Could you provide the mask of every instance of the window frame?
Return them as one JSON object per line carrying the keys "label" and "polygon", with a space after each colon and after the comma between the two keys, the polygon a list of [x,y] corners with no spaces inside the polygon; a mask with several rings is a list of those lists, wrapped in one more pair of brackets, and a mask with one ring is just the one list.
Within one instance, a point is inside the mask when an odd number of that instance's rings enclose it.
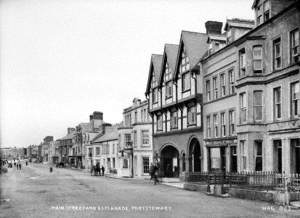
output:
{"label": "window frame", "polygon": [[[254,90],[253,93],[253,120],[256,122],[262,122],[264,117],[263,115],[264,115],[263,111],[264,105],[263,99],[264,100],[263,90]],[[255,99],[256,96],[254,95],[257,93],[261,93],[261,105],[255,105],[255,102],[257,102]],[[260,107],[261,113],[261,119],[256,119],[256,110],[259,109]]]}
{"label": "window frame", "polygon": [[[291,64],[295,64],[299,62],[300,60],[300,29],[298,28],[295,29],[291,31],[290,32],[289,37],[290,35],[290,62]],[[292,45],[294,44],[293,42],[297,43],[297,40],[295,39],[295,35],[293,34],[298,33],[298,45]],[[294,49],[296,48],[297,53],[295,56],[294,52]]]}
{"label": "window frame", "polygon": [[211,101],[211,80],[209,79],[207,79],[205,83],[206,87],[206,98],[207,102]]}
{"label": "window frame", "polygon": [[207,115],[206,118],[206,132],[207,130],[206,134],[207,138],[211,138],[212,134],[211,136],[211,118],[210,120],[211,116],[212,115]]}
{"label": "window frame", "polygon": [[[170,128],[173,129],[178,129],[178,111],[174,110],[176,111],[171,111],[170,114]],[[176,116],[172,116],[175,114],[176,114]]]}
{"label": "window frame", "polygon": [[246,76],[246,50],[245,48],[241,48],[239,51],[239,77],[241,78]]}
{"label": "window frame", "polygon": [[[263,71],[263,46],[261,45],[254,45],[252,48],[252,64],[253,72],[256,73],[262,73]],[[255,49],[256,49],[259,48],[260,50],[260,57],[256,56],[255,53]],[[256,67],[255,62],[258,62],[256,61],[260,61],[260,68],[255,69],[257,68]]]}
{"label": "window frame", "polygon": [[[182,73],[182,92],[186,92],[191,90],[191,73],[189,71],[185,71],[187,72]],[[189,79],[186,78],[189,77]],[[187,82],[185,81],[188,80]]]}
{"label": "window frame", "polygon": [[214,76],[213,79],[213,97],[214,101],[216,99],[218,99],[218,84],[217,86],[218,82],[218,79],[217,81],[218,77],[216,76]]}
{"label": "window frame", "polygon": [[229,135],[231,136],[235,134],[236,130],[235,121],[236,117],[235,116],[236,112],[235,114],[235,110],[229,110],[228,117],[229,115]]}
{"label": "window frame", "polygon": [[219,120],[218,113],[214,113],[216,114],[213,114],[213,131],[214,137],[217,137],[215,138],[219,137]]}
{"label": "window frame", "polygon": [[[282,118],[282,90],[281,86],[280,86],[273,88],[273,106],[274,120],[281,120]],[[280,102],[277,102],[276,99],[276,93],[278,89],[280,92],[280,96],[279,94],[280,100]],[[279,112],[280,112],[280,116],[277,116]]]}
{"label": "window frame", "polygon": [[[160,115],[156,115],[156,120],[157,122],[156,123],[157,131],[163,131],[163,114],[158,114]],[[159,118],[161,119],[158,119]]]}
{"label": "window frame", "polygon": [[[294,118],[299,118],[300,116],[300,80],[296,81],[295,81],[290,84],[290,95],[291,113],[291,117]],[[299,91],[294,93],[293,90],[293,86],[295,86],[297,85],[298,85],[298,89]],[[297,94],[298,92],[298,96],[297,98]],[[295,91],[296,87],[294,89]]]}
{"label": "window frame", "polygon": [[[240,98],[239,97],[240,101],[239,103],[240,107],[239,105],[240,113],[240,124],[243,124],[247,122],[247,92],[243,92],[239,94]],[[245,102],[245,106],[244,104]]]}
{"label": "window frame", "polygon": [[[273,40],[272,48],[273,60],[272,59],[273,63],[273,69],[276,70],[280,70],[282,67],[282,42],[281,37],[278,37]],[[278,44],[279,52],[280,53],[276,54],[276,47]],[[277,61],[280,60],[280,66],[277,66]]]}
{"label": "window frame", "polygon": [[[187,109],[187,126],[195,126],[197,123],[197,110],[196,105],[190,105],[192,106],[188,106]],[[193,108],[194,112],[190,110],[192,110]]]}
{"label": "window frame", "polygon": [[226,96],[226,81],[225,72],[222,72],[220,75],[220,97],[222,97]]}
{"label": "window frame", "polygon": [[226,135],[226,118],[225,114],[226,114],[225,112],[221,112],[220,115],[221,132],[220,136],[223,137],[227,136]]}
{"label": "window frame", "polygon": [[234,68],[232,68],[228,70],[228,74],[229,88],[229,94],[235,94],[235,84],[234,86],[235,82],[235,77]]}

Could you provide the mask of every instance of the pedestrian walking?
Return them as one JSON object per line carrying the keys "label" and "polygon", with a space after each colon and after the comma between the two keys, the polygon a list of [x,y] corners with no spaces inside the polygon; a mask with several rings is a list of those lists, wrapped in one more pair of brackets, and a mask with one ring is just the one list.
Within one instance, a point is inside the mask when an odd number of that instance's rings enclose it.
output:
{"label": "pedestrian walking", "polygon": [[153,174],[154,184],[155,186],[158,182],[159,184],[158,175],[158,171],[159,169],[157,165],[155,165],[154,167]]}
{"label": "pedestrian walking", "polygon": [[102,175],[103,176],[104,176],[105,170],[104,166],[101,167]]}
{"label": "pedestrian walking", "polygon": [[150,177],[150,182],[154,177],[154,167],[153,163],[151,163],[149,171]]}

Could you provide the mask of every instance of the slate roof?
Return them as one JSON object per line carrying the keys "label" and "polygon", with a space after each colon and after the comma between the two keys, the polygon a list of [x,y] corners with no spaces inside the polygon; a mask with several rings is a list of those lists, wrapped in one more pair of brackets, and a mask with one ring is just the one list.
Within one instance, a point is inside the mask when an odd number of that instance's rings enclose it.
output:
{"label": "slate roof", "polygon": [[[204,33],[193,32],[187,31],[182,31],[180,41],[179,47],[179,51],[181,51],[183,44],[190,62],[190,69],[193,69],[198,63],[201,58],[205,55],[208,50],[208,45],[207,43],[208,35]],[[178,70],[180,58],[180,52],[178,52],[176,63],[176,68],[175,73],[177,77],[178,74]]]}
{"label": "slate roof", "polygon": [[165,62],[167,60],[169,67],[173,73],[173,77],[175,74],[175,70],[177,57],[179,45],[173,44],[165,44],[164,49],[164,50],[161,67],[161,71],[160,75],[159,84],[162,84],[164,74]]}
{"label": "slate roof", "polygon": [[157,54],[152,54],[150,64],[148,77],[147,86],[145,94],[148,94],[150,89],[151,82],[152,76],[152,68],[157,79],[158,80],[159,80],[161,71],[162,57],[164,56]]}
{"label": "slate roof", "polygon": [[93,140],[92,142],[95,143],[99,143],[112,140],[117,140],[118,138],[118,125],[114,125],[114,126],[107,127],[106,126],[104,135],[103,133],[98,134]]}
{"label": "slate roof", "polygon": [[73,139],[75,137],[76,133],[75,132],[73,133],[67,134],[67,135],[57,140],[61,140],[59,141],[64,140]]}

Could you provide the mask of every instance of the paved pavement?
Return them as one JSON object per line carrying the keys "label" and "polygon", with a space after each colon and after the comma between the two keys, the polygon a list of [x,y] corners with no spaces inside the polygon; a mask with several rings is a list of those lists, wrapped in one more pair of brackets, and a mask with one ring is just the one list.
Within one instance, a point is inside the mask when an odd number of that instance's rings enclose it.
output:
{"label": "paved pavement", "polygon": [[149,180],[125,180],[103,177],[93,177],[85,172],[66,169],[59,169],[55,168],[53,173],[49,173],[49,167],[41,164],[32,164],[29,166],[24,166],[20,172],[15,169],[9,169],[9,172],[1,176],[1,199],[10,199],[7,202],[2,201],[0,207],[0,217],[10,218],[29,217],[37,218],[50,217],[140,217],[215,217],[300,217],[300,211],[293,211],[281,210],[277,207],[268,203],[236,199],[232,198],[219,198],[206,195],[202,193],[188,191],[164,185],[158,185],[154,186]]}

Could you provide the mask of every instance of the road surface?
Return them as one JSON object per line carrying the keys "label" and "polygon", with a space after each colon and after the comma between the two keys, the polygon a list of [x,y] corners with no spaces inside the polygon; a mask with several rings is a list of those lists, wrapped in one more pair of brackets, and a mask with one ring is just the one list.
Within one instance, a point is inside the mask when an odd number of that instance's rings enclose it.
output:
{"label": "road surface", "polygon": [[294,211],[280,210],[279,208],[267,203],[230,198],[220,198],[206,195],[202,193],[188,191],[160,184],[155,186],[148,180],[143,180],[131,179],[123,180],[104,177],[92,177],[86,172],[68,169],[60,169],[54,168],[54,172],[50,174],[48,165],[38,164],[31,164],[27,167],[23,165],[22,170],[10,169],[8,173],[1,175],[1,194],[0,217],[15,218],[27,218],[60,217],[64,218],[75,217],[173,217],[275,217],[300,217],[300,211]]}

